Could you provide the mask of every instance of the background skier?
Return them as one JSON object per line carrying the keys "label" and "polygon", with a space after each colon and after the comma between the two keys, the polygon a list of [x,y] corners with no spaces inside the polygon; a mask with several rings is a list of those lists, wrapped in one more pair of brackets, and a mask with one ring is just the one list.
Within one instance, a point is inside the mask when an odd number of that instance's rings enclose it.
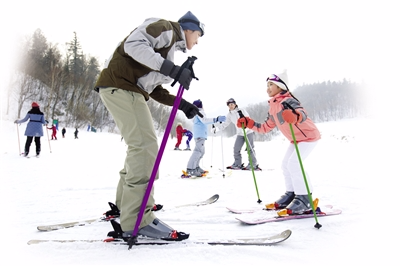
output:
{"label": "background skier", "polygon": [[[230,166],[227,167],[227,169],[234,169],[251,170],[250,161],[246,167],[242,163],[242,159],[241,150],[245,142],[245,138],[244,133],[242,128],[237,128],[236,139],[234,144],[233,151],[234,163]],[[223,130],[231,124],[236,125],[237,121],[240,117],[238,111],[240,110],[244,116],[249,116],[246,110],[242,108],[240,109],[233,98],[230,98],[226,103],[229,109],[226,122],[218,124],[217,122],[216,126],[221,130]],[[254,132],[250,129],[245,129],[246,135],[250,148],[250,155],[252,159],[254,170],[260,170],[255,154],[254,147]]]}
{"label": "background skier", "polygon": [[29,120],[25,132],[25,136],[27,136],[23,156],[28,156],[30,148],[33,138],[34,138],[36,149],[36,156],[39,156],[41,149],[41,143],[40,139],[43,135],[43,125],[46,125],[46,121],[44,118],[44,114],[40,111],[40,107],[38,103],[34,102],[31,105],[32,108],[23,119],[19,120],[15,120],[14,123],[20,124]]}
{"label": "background skier", "polygon": [[200,161],[205,153],[205,147],[204,145],[208,135],[207,125],[214,123],[223,122],[227,119],[225,116],[219,116],[215,118],[207,118],[205,113],[203,107],[202,101],[200,99],[195,101],[192,103],[198,107],[202,116],[196,115],[193,119],[193,133],[195,141],[195,147],[191,156],[187,164],[187,168],[186,173],[192,176],[202,176],[205,172],[199,165]]}

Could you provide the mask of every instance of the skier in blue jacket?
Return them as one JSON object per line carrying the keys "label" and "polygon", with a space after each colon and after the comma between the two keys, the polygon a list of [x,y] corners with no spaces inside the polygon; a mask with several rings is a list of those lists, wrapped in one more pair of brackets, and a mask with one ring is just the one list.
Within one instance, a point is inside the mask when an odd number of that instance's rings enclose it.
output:
{"label": "skier in blue jacket", "polygon": [[40,106],[35,102],[31,104],[32,108],[23,119],[19,120],[15,120],[14,123],[20,124],[29,120],[25,131],[25,135],[27,138],[25,145],[24,153],[22,154],[24,157],[28,156],[31,144],[34,138],[35,143],[36,147],[36,156],[38,157],[40,153],[41,149],[41,144],[40,139],[43,135],[43,125],[46,125],[46,122],[44,118],[44,114],[40,110]]}
{"label": "skier in blue jacket", "polygon": [[196,100],[192,103],[198,107],[200,112],[203,116],[202,118],[197,114],[193,119],[193,134],[195,141],[195,147],[187,165],[187,173],[192,176],[201,176],[206,172],[201,168],[199,166],[200,161],[205,153],[205,147],[204,145],[208,135],[207,125],[220,122],[224,122],[227,118],[224,116],[219,116],[215,118],[207,118],[203,108],[202,101],[200,100]]}

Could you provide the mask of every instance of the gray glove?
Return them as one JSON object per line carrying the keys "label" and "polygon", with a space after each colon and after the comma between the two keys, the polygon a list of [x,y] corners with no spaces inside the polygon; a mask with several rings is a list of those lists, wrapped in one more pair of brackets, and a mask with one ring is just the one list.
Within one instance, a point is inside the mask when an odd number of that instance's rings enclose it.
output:
{"label": "gray glove", "polygon": [[[180,69],[180,66],[175,65],[172,61],[165,59],[160,69],[160,73],[166,76],[168,76],[174,79],[175,79]],[[188,90],[190,86],[191,81],[193,77],[192,73],[189,69],[185,68],[184,68],[181,73],[177,80],[184,88]]]}

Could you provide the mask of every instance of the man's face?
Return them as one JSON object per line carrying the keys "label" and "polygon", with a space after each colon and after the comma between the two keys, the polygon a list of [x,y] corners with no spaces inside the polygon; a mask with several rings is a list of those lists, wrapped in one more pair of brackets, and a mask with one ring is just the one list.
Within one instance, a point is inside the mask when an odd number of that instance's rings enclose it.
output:
{"label": "man's face", "polygon": [[198,44],[198,40],[200,36],[201,38],[201,33],[200,31],[184,30],[185,34],[186,42],[187,49],[190,50],[194,47],[194,45]]}

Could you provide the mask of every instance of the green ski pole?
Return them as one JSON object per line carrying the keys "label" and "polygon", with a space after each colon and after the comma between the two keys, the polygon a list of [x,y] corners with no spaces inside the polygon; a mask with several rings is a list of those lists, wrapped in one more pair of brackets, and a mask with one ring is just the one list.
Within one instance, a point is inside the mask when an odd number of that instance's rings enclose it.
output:
{"label": "green ski pole", "polygon": [[[257,196],[258,198],[257,203],[261,203],[262,201],[260,198],[257,184],[255,175],[254,170],[252,159],[250,152],[251,147],[250,146],[248,142],[248,141],[244,125],[244,123],[242,123],[242,129],[243,131],[246,144],[248,156],[249,157],[249,161],[251,166],[253,178],[255,185]],[[240,118],[243,118],[244,116],[240,109],[238,111]]]}
{"label": "green ski pole", "polygon": [[[317,223],[313,226],[318,229],[322,227],[321,223],[320,225],[318,221],[318,220],[314,206],[313,201],[308,184],[306,176],[302,162],[300,154],[295,136],[292,124],[290,122],[289,125],[291,133],[295,147],[298,158],[303,176],[307,191],[310,204],[312,208],[313,214],[316,222]],[[289,105],[288,103],[284,102],[283,101],[283,106],[288,108],[292,110],[292,112],[298,116],[298,115],[294,108]]]}

